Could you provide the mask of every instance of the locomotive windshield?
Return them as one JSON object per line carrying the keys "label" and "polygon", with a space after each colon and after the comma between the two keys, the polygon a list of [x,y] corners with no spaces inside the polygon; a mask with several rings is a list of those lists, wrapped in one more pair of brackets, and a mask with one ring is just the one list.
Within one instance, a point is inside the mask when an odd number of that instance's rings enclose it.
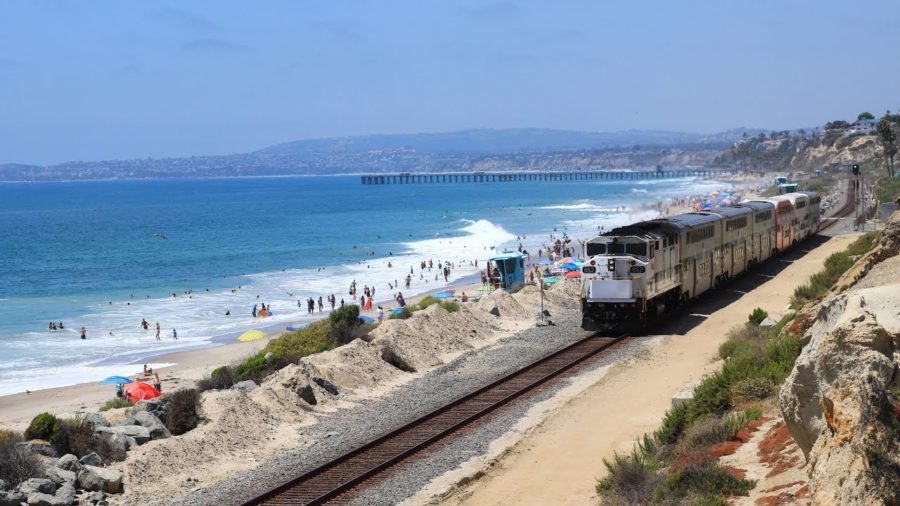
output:
{"label": "locomotive windshield", "polygon": [[589,257],[597,255],[601,255],[606,253],[606,243],[594,243],[588,242],[586,248],[586,255]]}
{"label": "locomotive windshield", "polygon": [[587,256],[604,255],[624,255],[647,256],[647,246],[646,242],[632,242],[591,243],[589,242],[586,247],[586,252]]}

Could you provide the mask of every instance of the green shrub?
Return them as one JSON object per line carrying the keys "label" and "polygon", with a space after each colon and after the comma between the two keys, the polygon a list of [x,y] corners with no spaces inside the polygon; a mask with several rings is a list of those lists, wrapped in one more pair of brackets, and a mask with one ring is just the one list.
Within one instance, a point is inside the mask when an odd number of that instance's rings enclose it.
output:
{"label": "green shrub", "polygon": [[21,442],[23,439],[23,435],[16,431],[5,429],[0,429],[0,441],[11,440],[15,442]]}
{"label": "green shrub", "polygon": [[163,422],[167,429],[174,435],[178,435],[183,434],[195,428],[200,423],[200,417],[198,412],[200,400],[199,392],[195,389],[184,389],[167,394],[166,409]]}
{"label": "green shrub", "polygon": [[403,320],[407,319],[411,317],[411,311],[408,309],[404,309],[403,311],[397,312],[391,312],[388,317],[388,319],[399,319]]}
{"label": "green shrub", "polygon": [[741,380],[732,385],[730,390],[731,400],[733,405],[764,399],[772,395],[774,388],[774,384],[769,378],[754,377]]}
{"label": "green shrub", "polygon": [[55,438],[58,441],[62,436],[60,423],[56,416],[50,413],[45,412],[38,415],[34,418],[25,432],[25,438],[28,440],[37,439],[47,441],[56,444]]}
{"label": "green shrub", "polygon": [[612,461],[602,460],[608,472],[607,476],[600,480],[595,489],[605,502],[632,504],[642,504],[650,497],[662,478],[657,472],[660,468],[660,464],[653,456],[657,448],[652,438],[645,436],[643,442],[639,442],[633,449],[630,455],[615,454]]}
{"label": "green shrub", "polygon": [[71,453],[79,457],[82,457],[95,451],[96,447],[96,441],[94,437],[94,425],[82,417],[61,420],[60,424],[62,431],[64,440],[61,445],[66,453]]}
{"label": "green shrub", "polygon": [[688,466],[674,473],[670,473],[660,485],[654,490],[653,499],[660,502],[684,499],[699,496],[708,498],[735,495],[746,495],[755,486],[755,482],[736,478],[717,465],[711,464],[700,466]]}
{"label": "green shrub", "polygon": [[749,323],[758,326],[768,317],[768,313],[761,308],[757,307],[753,311],[748,317]]}
{"label": "green shrub", "polygon": [[330,337],[331,324],[329,319],[324,319],[313,323],[306,327],[297,331],[286,333],[270,341],[262,351],[267,352],[280,353],[285,357],[298,359],[305,356],[334,348],[338,344]]}
{"label": "green shrub", "polygon": [[420,310],[423,310],[430,306],[434,304],[440,304],[441,300],[434,297],[430,295],[424,297],[419,301],[417,305]]}
{"label": "green shrub", "polygon": [[703,450],[719,443],[732,440],[740,429],[750,421],[751,412],[741,412],[720,417],[713,415],[707,415],[695,421],[685,432],[681,446],[686,449],[693,450]]}
{"label": "green shrub", "polygon": [[131,407],[132,405],[129,401],[123,398],[118,398],[118,397],[108,401],[102,406],[99,409],[99,411],[106,411],[112,409],[116,409],[128,407]]}
{"label": "green shrub", "polygon": [[26,480],[30,478],[40,478],[44,476],[44,467],[40,457],[31,453],[19,451],[16,445],[19,441],[8,432],[7,437],[0,438],[0,480],[6,483],[7,488],[13,489]]}
{"label": "green shrub", "polygon": [[663,444],[673,444],[680,438],[686,426],[688,407],[689,402],[684,402],[667,411],[663,419],[661,427],[656,431],[655,436],[657,440]]}
{"label": "green shrub", "polygon": [[330,335],[336,342],[342,345],[350,342],[357,338],[365,337],[368,332],[365,328],[364,322],[359,317],[359,307],[356,305],[348,305],[332,312],[329,316],[329,321],[331,326]]}
{"label": "green shrub", "polygon": [[451,301],[445,301],[440,303],[441,307],[447,311],[451,313],[455,312],[459,310],[459,304],[455,302]]}
{"label": "green shrub", "polygon": [[202,379],[197,382],[196,388],[201,392],[209,390],[218,390],[231,388],[234,383],[234,379],[231,368],[227,366],[222,366],[213,370],[208,377]]}

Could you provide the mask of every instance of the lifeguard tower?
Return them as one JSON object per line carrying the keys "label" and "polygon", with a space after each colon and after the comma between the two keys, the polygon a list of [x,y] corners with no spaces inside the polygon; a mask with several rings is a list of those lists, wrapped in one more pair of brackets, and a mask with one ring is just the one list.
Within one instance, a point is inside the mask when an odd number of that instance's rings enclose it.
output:
{"label": "lifeguard tower", "polygon": [[487,264],[487,272],[491,285],[498,289],[509,289],[525,282],[525,255],[518,252],[513,252],[505,251],[490,258]]}

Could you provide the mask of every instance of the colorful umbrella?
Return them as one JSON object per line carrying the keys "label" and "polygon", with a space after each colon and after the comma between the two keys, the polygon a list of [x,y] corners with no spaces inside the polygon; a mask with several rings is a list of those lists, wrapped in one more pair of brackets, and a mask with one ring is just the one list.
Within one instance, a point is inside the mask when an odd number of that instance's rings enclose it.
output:
{"label": "colorful umbrella", "polygon": [[562,265],[562,268],[566,269],[570,271],[575,271],[580,270],[580,265],[577,264],[572,262],[569,262]]}
{"label": "colorful umbrella", "polygon": [[567,278],[577,278],[581,277],[581,272],[579,271],[571,271],[565,274],[566,279]]}
{"label": "colorful umbrella", "polygon": [[133,403],[142,400],[152,399],[161,395],[161,393],[148,383],[142,382],[134,382],[126,385],[124,388],[127,398]]}
{"label": "colorful umbrella", "polygon": [[250,330],[238,336],[237,340],[242,342],[253,341],[261,339],[267,336],[266,333],[260,330]]}
{"label": "colorful umbrella", "polygon": [[558,277],[553,276],[551,277],[544,278],[543,282],[548,285],[550,285],[556,283],[560,280]]}
{"label": "colorful umbrella", "polygon": [[131,379],[121,376],[110,376],[98,382],[101,384],[129,384],[133,382]]}

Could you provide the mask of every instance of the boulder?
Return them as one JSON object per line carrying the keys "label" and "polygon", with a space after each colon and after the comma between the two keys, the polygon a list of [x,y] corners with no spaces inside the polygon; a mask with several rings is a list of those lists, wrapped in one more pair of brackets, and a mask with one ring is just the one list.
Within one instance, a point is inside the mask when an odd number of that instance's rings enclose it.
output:
{"label": "boulder", "polygon": [[85,466],[78,474],[78,483],[83,489],[94,491],[101,491],[114,494],[122,492],[122,474],[117,471],[111,469],[92,466]]}
{"label": "boulder", "polygon": [[21,503],[26,502],[26,497],[25,495],[15,491],[0,491],[0,506],[20,506]]}
{"label": "boulder", "polygon": [[681,390],[672,396],[671,403],[671,408],[673,409],[677,407],[682,404],[683,404],[694,398],[694,392],[696,388],[701,382],[698,381],[687,384]]}
{"label": "boulder", "polygon": [[71,471],[53,466],[49,466],[45,468],[45,473],[48,479],[52,480],[55,483],[61,485],[68,483],[75,482],[77,470],[75,471]]}
{"label": "boulder", "polygon": [[78,461],[80,465],[102,466],[103,462],[102,458],[96,453],[93,452],[83,457]]}
{"label": "boulder", "polygon": [[250,380],[245,380],[234,384],[232,387],[234,389],[240,390],[244,392],[249,392],[257,388],[258,386],[254,381]]}
{"label": "boulder", "polygon": [[117,453],[123,453],[138,446],[135,439],[118,432],[95,432],[96,436],[104,439],[108,444],[112,452]]}
{"label": "boulder", "polygon": [[134,414],[133,417],[137,425],[148,429],[152,439],[159,439],[171,437],[171,434],[162,422],[154,415],[147,411],[141,411]]}
{"label": "boulder", "polygon": [[95,428],[95,432],[99,434],[117,434],[131,438],[139,445],[147,442],[151,440],[150,430],[148,428],[137,425],[118,425],[120,426],[106,427],[99,427]]}
{"label": "boulder", "polygon": [[267,365],[271,363],[273,357],[273,353],[271,352],[267,352],[264,356],[265,363],[267,364]]}
{"label": "boulder", "polygon": [[156,398],[154,399],[137,401],[132,409],[132,413],[147,412],[151,413],[159,417],[165,409],[164,401],[160,398]]}
{"label": "boulder", "polygon": [[54,458],[60,457],[55,447],[51,444],[45,441],[37,440],[31,440],[33,441],[16,443],[16,446],[20,453],[41,455]]}
{"label": "boulder", "polygon": [[18,488],[18,491],[27,496],[33,493],[37,492],[49,494],[54,494],[58,486],[51,479],[43,478],[31,478],[21,483]]}
{"label": "boulder", "polygon": [[71,502],[65,502],[65,501],[56,497],[57,496],[41,493],[32,493],[27,496],[27,504],[30,506],[66,506],[74,502],[74,494]]}
{"label": "boulder", "polygon": [[106,427],[110,426],[110,422],[104,416],[99,413],[90,412],[84,415],[84,420],[90,423],[95,427],[99,427],[101,426]]}
{"label": "boulder", "polygon": [[297,395],[302,399],[309,405],[316,405],[317,403],[313,389],[310,385],[306,384],[297,390]]}
{"label": "boulder", "polygon": [[56,499],[67,505],[73,503],[76,495],[76,491],[74,483],[66,483],[57,490],[55,494]]}
{"label": "boulder", "polygon": [[55,468],[63,469],[69,471],[77,471],[79,466],[78,459],[75,455],[71,454],[67,454],[58,459],[55,464]]}
{"label": "boulder", "polygon": [[330,394],[336,396],[339,392],[337,387],[327,380],[323,378],[319,377],[314,377],[313,382]]}

